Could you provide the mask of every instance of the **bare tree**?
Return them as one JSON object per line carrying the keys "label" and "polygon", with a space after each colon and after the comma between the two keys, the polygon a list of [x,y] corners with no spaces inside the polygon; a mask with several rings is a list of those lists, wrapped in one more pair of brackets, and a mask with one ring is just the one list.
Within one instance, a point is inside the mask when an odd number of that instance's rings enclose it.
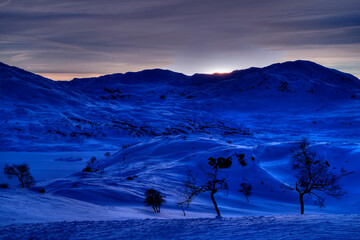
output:
{"label": "bare tree", "polygon": [[178,207],[179,205],[183,212],[184,217],[185,215],[186,217],[185,208],[190,208],[190,204],[201,191],[200,189],[196,189],[197,184],[196,181],[197,176],[194,176],[191,170],[189,170],[188,174],[187,178],[188,177],[187,181],[184,184],[184,192],[182,197],[183,199],[183,201],[178,202],[177,205]]}
{"label": "bare tree", "polygon": [[24,164],[14,164],[10,166],[11,165],[6,164],[4,168],[4,174],[10,179],[14,176],[18,178],[19,181],[22,188],[29,188],[35,186],[35,182],[36,183],[33,177],[30,173],[30,168],[28,164],[22,163]]}
{"label": "bare tree", "polygon": [[166,203],[165,198],[166,196],[163,195],[159,192],[153,189],[148,189],[145,193],[145,197],[144,204],[148,206],[152,206],[153,209],[155,213],[160,213],[161,205],[163,205],[163,203]]}
{"label": "bare tree", "polygon": [[194,176],[191,171],[189,171],[188,178],[185,184],[185,188],[187,192],[187,199],[184,203],[189,205],[193,200],[195,198],[202,192],[210,192],[210,197],[214,206],[217,216],[221,217],[220,211],[214,196],[217,192],[225,190],[228,191],[228,186],[226,177],[221,177],[218,173],[219,169],[223,169],[228,168],[232,165],[232,158],[230,157],[226,158],[220,157],[216,159],[211,157],[208,159],[208,163],[212,169],[210,170],[202,170],[205,174],[206,178],[206,183],[202,184],[197,184],[197,176]]}
{"label": "bare tree", "polygon": [[[185,215],[186,217],[185,208],[190,208],[190,203],[193,201],[194,197],[194,196],[191,197],[192,194],[189,192],[190,190],[191,189],[185,186],[184,191],[181,195],[182,195],[181,198],[180,202],[177,203],[177,207],[178,206],[182,209],[184,217]],[[188,178],[192,176],[191,170],[190,172],[189,170],[188,177]]]}
{"label": "bare tree", "polygon": [[320,207],[324,207],[324,200],[325,202],[324,194],[336,198],[341,198],[345,193],[340,186],[339,182],[342,177],[352,173],[347,173],[343,170],[342,173],[336,173],[330,170],[330,164],[320,155],[314,150],[310,149],[310,141],[306,138],[302,138],[297,144],[295,149],[292,152],[292,156],[291,161],[292,169],[296,171],[296,179],[295,186],[286,185],[285,188],[299,192],[299,197],[301,209],[301,214],[304,214],[304,196],[308,196],[314,200]]}
{"label": "bare tree", "polygon": [[244,182],[240,184],[240,187],[239,192],[243,193],[243,194],[246,198],[248,202],[249,202],[249,201],[248,197],[252,195],[252,192],[253,188],[251,184],[246,182]]}

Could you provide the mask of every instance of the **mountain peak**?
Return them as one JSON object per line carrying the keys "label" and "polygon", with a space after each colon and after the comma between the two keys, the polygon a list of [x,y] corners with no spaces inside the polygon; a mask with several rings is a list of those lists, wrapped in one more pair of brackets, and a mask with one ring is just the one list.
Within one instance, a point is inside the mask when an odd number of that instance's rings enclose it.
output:
{"label": "mountain peak", "polygon": [[295,61],[288,61],[280,63],[276,63],[263,68],[264,70],[273,69],[280,70],[278,69],[287,70],[285,69],[289,70],[294,71],[292,70],[300,71],[312,69],[330,69],[328,68],[327,68],[314,62],[306,60],[297,60]]}
{"label": "mountain peak", "polygon": [[97,85],[105,85],[128,84],[133,84],[156,83],[170,83],[177,84],[183,81],[189,77],[181,73],[175,72],[170,70],[155,68],[157,69],[146,69],[141,71],[135,72],[118,73],[110,74],[98,77],[88,78],[76,78],[69,82],[72,86],[79,85],[86,85],[86,86],[94,84]]}

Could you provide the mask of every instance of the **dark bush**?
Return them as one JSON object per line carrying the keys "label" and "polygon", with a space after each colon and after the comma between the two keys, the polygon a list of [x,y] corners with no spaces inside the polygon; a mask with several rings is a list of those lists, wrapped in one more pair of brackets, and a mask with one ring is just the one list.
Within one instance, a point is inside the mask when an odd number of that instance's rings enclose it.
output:
{"label": "dark bush", "polygon": [[81,171],[86,172],[92,172],[92,170],[90,166],[87,166]]}
{"label": "dark bush", "polygon": [[245,160],[245,154],[239,154],[235,153],[235,154],[238,159],[239,164],[243,167],[247,166],[247,164]]}
{"label": "dark bush", "polygon": [[84,172],[96,172],[100,171],[100,173],[103,173],[104,171],[104,169],[99,167],[99,161],[96,159],[97,158],[93,156],[87,163],[87,166],[81,171]]}
{"label": "dark bush", "polygon": [[31,190],[35,192],[44,193],[46,192],[44,188],[42,187],[34,187],[29,190]]}

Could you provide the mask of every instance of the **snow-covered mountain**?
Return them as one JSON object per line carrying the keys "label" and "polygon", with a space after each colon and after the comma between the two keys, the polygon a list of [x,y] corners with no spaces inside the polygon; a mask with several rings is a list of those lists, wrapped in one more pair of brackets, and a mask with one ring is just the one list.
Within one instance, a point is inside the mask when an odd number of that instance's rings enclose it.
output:
{"label": "snow-covered mountain", "polygon": [[[153,216],[142,205],[144,190],[153,187],[167,195],[167,203],[163,217],[182,216],[176,204],[181,198],[183,182],[189,169],[196,171],[207,163],[209,157],[232,156],[236,153],[245,154],[246,168],[236,164],[222,173],[229,176],[229,195],[217,194],[219,206],[226,216],[259,215],[270,213],[298,213],[298,196],[281,188],[281,183],[292,182],[292,173],[288,163],[290,150],[301,136],[309,136],[315,148],[325,155],[333,168],[339,169],[343,167],[356,173],[344,179],[343,183],[348,195],[341,200],[328,199],[327,209],[320,210],[308,201],[306,207],[309,212],[359,213],[360,189],[358,185],[360,168],[360,80],[349,74],[330,69],[308,61],[296,61],[276,64],[263,68],[252,68],[224,74],[197,74],[190,76],[161,69],[145,70],[140,72],[108,75],[95,78],[77,79],[67,82],[56,82],[18,68],[0,64],[0,122],[1,164],[11,162],[13,157],[23,162],[28,162],[39,182],[47,191],[48,202],[36,194],[12,189],[1,191],[13,204],[0,208],[5,217],[12,213],[23,214],[16,204],[18,198],[25,202],[32,199],[26,211],[30,219],[50,219],[45,216],[32,214],[35,205],[54,211],[65,220],[81,218],[86,211],[93,208],[99,210],[89,218],[100,219],[113,208],[121,208],[129,216]],[[208,195],[203,193],[190,209],[195,216],[210,216],[214,213]],[[82,153],[98,151],[99,167],[104,169],[104,174],[80,172],[90,157]],[[251,182],[255,189],[249,204],[237,190],[242,181]],[[71,168],[65,175],[44,176],[43,169]],[[70,217],[62,216],[61,212],[72,210],[76,213]],[[37,161],[37,152],[47,156],[43,161]],[[55,156],[62,161],[61,166],[54,165]],[[72,159],[76,159],[80,156],[84,156],[77,166]],[[51,201],[59,207],[51,210],[48,205]],[[103,156],[108,150],[112,153],[110,157]],[[21,155],[12,155],[15,151]]]}
{"label": "snow-covered mountain", "polygon": [[[227,74],[197,74],[190,76],[159,69],[141,71],[136,73],[116,74],[87,79],[75,79],[69,82],[56,82],[14,67],[1,64],[0,69],[1,99],[2,131],[2,150],[19,149],[29,150],[27,144],[16,145],[17,139],[33,139],[34,144],[32,148],[45,144],[67,142],[78,137],[82,143],[84,138],[91,139],[101,144],[111,135],[117,137],[125,135],[138,136],[153,136],[181,134],[196,132],[220,132],[225,133],[225,129],[247,135],[252,130],[248,128],[249,120],[253,121],[253,116],[246,120],[246,115],[263,114],[268,111],[277,114],[291,112],[300,114],[304,111],[314,111],[320,109],[327,109],[341,102],[346,106],[358,102],[360,91],[360,81],[353,76],[330,69],[308,61],[297,61],[273,65],[263,68],[254,68],[237,71]],[[245,121],[239,121],[239,113]],[[209,126],[203,126],[207,121]]]}

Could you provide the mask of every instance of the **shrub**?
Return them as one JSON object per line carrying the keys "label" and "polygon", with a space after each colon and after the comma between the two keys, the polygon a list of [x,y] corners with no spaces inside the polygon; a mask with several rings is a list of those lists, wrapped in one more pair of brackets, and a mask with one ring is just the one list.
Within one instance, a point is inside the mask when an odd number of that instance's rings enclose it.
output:
{"label": "shrub", "polygon": [[42,187],[34,187],[29,190],[31,190],[35,192],[37,192],[42,193],[42,194],[46,192],[44,188]]}
{"label": "shrub", "polygon": [[87,166],[81,171],[84,172],[96,172],[100,171],[100,173],[103,173],[104,171],[104,169],[99,166],[99,162],[96,158],[96,157],[93,156],[87,163]]}

